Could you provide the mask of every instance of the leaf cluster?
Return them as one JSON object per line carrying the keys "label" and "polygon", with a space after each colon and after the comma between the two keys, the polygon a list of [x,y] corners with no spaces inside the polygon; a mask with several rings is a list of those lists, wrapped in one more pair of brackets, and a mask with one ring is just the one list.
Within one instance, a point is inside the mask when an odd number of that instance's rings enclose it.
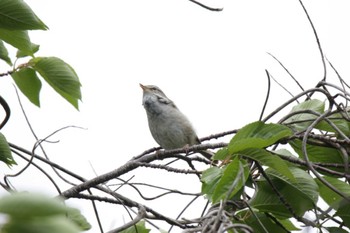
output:
{"label": "leaf cluster", "polygon": [[[253,122],[241,128],[231,140],[228,145],[217,152],[214,159],[222,161],[221,166],[210,168],[203,172],[202,179],[202,192],[213,204],[235,202],[242,202],[246,204],[232,213],[235,217],[231,219],[232,223],[239,223],[248,225],[257,233],[293,231],[299,229],[291,223],[292,218],[309,226],[328,229],[329,232],[336,232],[334,228],[329,228],[326,223],[337,218],[341,219],[343,229],[350,229],[348,212],[350,205],[349,177],[348,173],[350,140],[346,135],[350,135],[349,109],[340,104],[325,89],[315,89],[308,92],[312,93],[319,91],[327,96],[329,108],[325,110],[325,102],[315,99],[308,99],[292,108],[291,112],[277,123]],[[312,222],[304,218],[305,213],[313,213],[317,221]],[[328,208],[319,206],[320,199],[327,203]]]}
{"label": "leaf cluster", "polygon": [[[40,93],[42,86],[42,80],[47,83],[68,102],[78,110],[78,101],[82,98],[80,89],[81,85],[78,76],[72,67],[60,58],[54,57],[36,57],[35,55],[39,50],[40,46],[31,42],[28,31],[31,30],[47,30],[48,28],[24,1],[20,0],[2,0],[0,3],[0,60],[4,61],[9,67],[9,71],[0,74],[0,76],[11,76],[19,90],[35,105],[40,107]],[[0,160],[10,166],[16,164],[11,154],[9,146],[4,135],[0,131]],[[0,103],[6,112],[6,116],[1,124],[0,130],[4,126],[10,117],[10,109],[4,98],[0,96]],[[17,49],[15,61],[10,58],[7,46]],[[19,65],[15,65],[18,59],[26,59],[26,62]]]}
{"label": "leaf cluster", "polygon": [[17,233],[21,232],[34,233],[46,232],[59,233],[63,232],[70,233],[77,233],[91,228],[90,225],[77,209],[68,207],[58,200],[47,197],[40,194],[20,193],[16,193],[11,195],[0,198],[0,213],[7,215],[7,220],[1,227],[1,232],[6,233]]}
{"label": "leaf cluster", "polygon": [[[72,67],[61,59],[54,57],[34,57],[39,50],[40,46],[31,42],[28,31],[31,30],[47,30],[48,28],[24,1],[20,0],[2,0],[0,3],[0,59],[8,64],[13,69],[2,74],[2,76],[10,74],[18,87],[27,98],[34,104],[39,107],[40,103],[39,95],[41,88],[41,77],[59,94],[78,110],[78,101],[81,100],[80,83],[78,76]],[[28,58],[30,59],[26,62],[16,66],[14,61],[10,58],[7,45],[17,49],[16,60],[20,58]]]}

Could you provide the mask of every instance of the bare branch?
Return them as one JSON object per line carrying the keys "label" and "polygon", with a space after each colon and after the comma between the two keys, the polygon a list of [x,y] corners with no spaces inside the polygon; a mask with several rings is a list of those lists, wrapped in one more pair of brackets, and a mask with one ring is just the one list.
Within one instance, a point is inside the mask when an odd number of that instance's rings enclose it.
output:
{"label": "bare branch", "polygon": [[194,3],[208,10],[213,11],[221,11],[224,9],[222,8],[214,8],[207,6],[202,3],[199,2],[195,0],[189,0],[189,1]]}
{"label": "bare branch", "polygon": [[320,54],[323,67],[324,75],[322,81],[324,81],[326,80],[327,72],[325,61],[324,53],[323,52],[318,35],[313,23],[302,1],[303,0],[299,0],[300,4],[302,7],[312,28],[318,47]]}

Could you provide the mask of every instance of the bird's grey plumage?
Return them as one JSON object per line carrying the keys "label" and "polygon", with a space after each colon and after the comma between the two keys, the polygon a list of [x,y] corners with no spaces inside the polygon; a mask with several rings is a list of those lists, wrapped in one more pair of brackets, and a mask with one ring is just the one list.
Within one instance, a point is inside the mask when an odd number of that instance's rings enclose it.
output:
{"label": "bird's grey plumage", "polygon": [[[192,146],[190,145],[201,144],[192,125],[188,119],[164,93],[159,87],[152,85],[145,86],[141,84],[140,85],[143,90],[143,105],[146,111],[148,120],[149,128],[154,139],[163,149],[172,149],[181,148],[187,145]],[[212,157],[212,153],[208,151],[199,152],[209,159]]]}

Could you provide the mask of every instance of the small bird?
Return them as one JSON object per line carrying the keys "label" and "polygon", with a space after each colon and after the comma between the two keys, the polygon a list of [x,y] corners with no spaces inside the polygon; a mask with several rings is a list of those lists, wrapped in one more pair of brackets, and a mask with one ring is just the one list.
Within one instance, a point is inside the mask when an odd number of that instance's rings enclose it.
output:
{"label": "small bird", "polygon": [[[152,135],[156,142],[164,149],[175,149],[193,145],[200,144],[200,142],[192,125],[188,119],[176,106],[173,101],[169,99],[159,87],[152,85],[144,85],[140,84],[140,86],[143,90],[143,99],[142,103],[146,111],[147,115],[149,128]],[[210,160],[213,155],[212,152],[206,150],[198,152]]]}

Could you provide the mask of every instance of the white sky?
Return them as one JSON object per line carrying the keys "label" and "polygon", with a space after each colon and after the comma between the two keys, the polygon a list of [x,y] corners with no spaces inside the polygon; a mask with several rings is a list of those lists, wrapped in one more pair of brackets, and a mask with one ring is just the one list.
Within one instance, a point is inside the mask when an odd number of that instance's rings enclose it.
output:
{"label": "white sky", "polygon": [[[62,126],[75,125],[85,127],[89,130],[68,129],[51,138],[61,142],[57,144],[44,144],[52,160],[87,178],[95,177],[90,166],[89,161],[99,175],[120,166],[132,157],[156,145],[149,132],[145,113],[141,103],[142,92],[138,84],[156,84],[168,95],[189,118],[197,130],[199,137],[241,127],[250,122],[258,119],[266,93],[267,80],[264,69],[268,69],[273,76],[295,93],[299,90],[282,69],[266,52],[270,52],[284,63],[305,88],[312,88],[323,76],[319,53],[311,28],[298,0],[206,1],[209,6],[224,7],[223,12],[210,12],[186,0],[105,0],[101,1],[81,0],[62,0],[58,1],[36,0],[26,0],[41,19],[50,27],[49,31],[35,31],[30,34],[33,42],[41,45],[38,56],[58,56],[74,67],[82,82],[83,101],[78,112],[44,84],[41,96],[41,109],[34,107],[22,96],[23,104],[38,137],[43,138]],[[305,4],[317,30],[326,56],[337,68],[345,80],[349,81],[350,70],[349,66],[350,42],[349,28],[350,16],[348,12],[350,4],[348,0],[305,0]],[[2,78],[0,82],[1,94],[10,104],[13,115],[3,131],[8,140],[26,148],[31,149],[36,140],[32,137],[21,113],[10,78]],[[37,172],[27,172],[28,179],[12,180],[15,185],[24,189],[39,190],[54,194],[54,188]],[[154,172],[146,169],[137,174],[136,180],[153,183],[186,187],[187,176],[176,176],[176,180],[169,180],[173,175],[164,175],[163,180]],[[274,83],[267,112],[271,111],[290,97]],[[126,214],[119,209],[109,216],[104,216],[105,230],[110,226],[121,225]],[[82,209],[86,215],[91,211],[90,204],[78,202],[73,204]],[[189,185],[188,191],[199,192],[199,186]],[[93,217],[89,216],[90,222],[95,225]],[[334,76],[329,68],[330,77]],[[164,204],[169,199],[163,198]],[[97,232],[96,228],[90,232]]]}

